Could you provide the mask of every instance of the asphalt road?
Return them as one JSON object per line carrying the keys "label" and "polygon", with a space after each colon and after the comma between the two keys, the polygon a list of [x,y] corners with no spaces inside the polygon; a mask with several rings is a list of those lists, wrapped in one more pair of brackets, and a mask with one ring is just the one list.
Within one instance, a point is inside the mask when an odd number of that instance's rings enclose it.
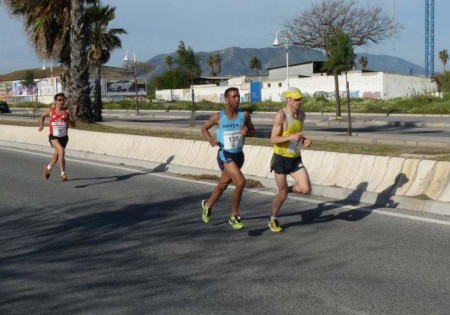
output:
{"label": "asphalt road", "polygon": [[265,189],[245,190],[241,210],[246,229],[235,232],[226,222],[231,192],[226,192],[214,209],[211,223],[206,225],[201,222],[200,201],[208,196],[214,186],[210,183],[176,177],[164,172],[164,164],[155,169],[141,169],[119,165],[68,158],[68,182],[59,182],[56,168],[47,182],[42,177],[43,164],[48,161],[49,154],[0,147],[0,199],[0,314],[334,314],[448,314],[450,279],[449,251],[450,223],[448,218],[424,216],[398,209],[384,209],[361,205],[310,198],[289,199],[283,209],[281,221],[286,230],[279,234],[271,233],[266,226],[273,191]]}
{"label": "asphalt road", "polygon": [[[426,125],[423,121],[414,122],[400,121],[376,120],[357,120],[352,123],[352,132],[354,136],[373,136],[407,138],[421,137],[422,138],[434,138],[450,144],[450,123],[448,127],[441,124]],[[174,115],[170,117],[158,116],[153,117],[149,116],[136,117],[107,115],[104,119],[104,124],[120,126],[147,128],[151,128],[155,125],[161,126],[181,128],[190,128],[190,119],[187,117]],[[329,120],[315,120],[311,118],[305,122],[305,132],[316,134],[338,136],[344,137],[348,135],[348,125],[346,121],[337,122]],[[265,117],[263,118],[254,118],[253,121],[261,137],[270,137],[272,125],[272,117]],[[199,126],[207,120],[210,116],[203,114],[196,116],[196,125]]]}

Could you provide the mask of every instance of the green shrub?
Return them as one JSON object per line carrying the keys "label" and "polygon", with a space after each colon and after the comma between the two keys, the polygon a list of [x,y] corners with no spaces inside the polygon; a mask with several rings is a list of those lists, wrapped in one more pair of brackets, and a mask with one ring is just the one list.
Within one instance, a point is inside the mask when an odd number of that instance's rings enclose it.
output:
{"label": "green shrub", "polygon": [[[450,92],[448,93],[443,93],[442,97],[432,95],[428,93],[415,93],[407,98],[400,98],[384,100],[372,99],[351,99],[350,104],[352,113],[371,113],[388,114],[392,113],[405,114],[431,114],[446,115],[450,114]],[[336,111],[335,101],[322,97],[305,97],[302,108],[305,112],[332,113]],[[139,108],[142,110],[163,110],[167,111],[180,110],[190,111],[192,105],[191,101],[168,102],[149,102],[139,100]],[[275,112],[285,107],[285,102],[281,102],[263,101],[254,103],[246,102],[241,103],[241,108],[252,112]],[[136,104],[134,99],[125,99],[111,102],[104,102],[104,109],[136,110]],[[195,102],[195,111],[218,111],[224,108],[224,104],[205,101]],[[10,104],[10,107],[23,108],[33,108],[34,103],[26,102]],[[341,98],[341,110],[344,114],[347,110],[347,102],[346,98]],[[51,105],[38,103],[37,106],[40,110],[47,108]]]}
{"label": "green shrub", "polygon": [[335,112],[336,108],[335,103],[329,100],[324,97],[312,97],[308,98],[305,98],[304,102],[302,105],[303,110],[306,112],[323,112],[321,113],[328,112]]}

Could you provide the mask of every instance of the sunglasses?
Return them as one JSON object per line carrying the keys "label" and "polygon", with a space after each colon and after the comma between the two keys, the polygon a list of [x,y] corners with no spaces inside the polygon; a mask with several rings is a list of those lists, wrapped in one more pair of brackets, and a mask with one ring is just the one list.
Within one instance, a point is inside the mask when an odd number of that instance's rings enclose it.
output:
{"label": "sunglasses", "polygon": [[297,98],[299,99],[294,99],[294,101],[302,101],[304,99],[302,98]]}

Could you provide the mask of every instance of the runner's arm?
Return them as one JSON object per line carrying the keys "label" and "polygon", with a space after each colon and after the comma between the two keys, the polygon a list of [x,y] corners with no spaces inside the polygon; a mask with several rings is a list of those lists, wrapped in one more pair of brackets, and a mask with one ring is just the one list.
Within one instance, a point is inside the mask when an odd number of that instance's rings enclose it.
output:
{"label": "runner's arm", "polygon": [[211,115],[209,120],[204,123],[201,128],[201,132],[203,136],[210,144],[213,147],[217,145],[217,143],[216,139],[213,139],[210,133],[209,129],[216,125],[218,125],[219,119],[220,117],[218,113],[216,113]]}
{"label": "runner's arm", "polygon": [[39,120],[39,126],[38,130],[41,131],[42,131],[44,127],[44,123],[46,116],[48,116],[50,114],[50,110],[45,110],[41,115],[40,119]]}
{"label": "runner's arm", "polygon": [[[308,139],[303,135],[302,141],[304,148],[307,148],[311,146],[312,145],[312,141],[309,139]],[[306,118],[306,113],[302,112],[304,111],[299,111],[299,117],[302,122],[304,122]]]}
{"label": "runner's arm", "polygon": [[256,135],[256,131],[254,126],[251,120],[251,117],[249,113],[248,112],[244,112],[245,122],[245,127],[244,125],[241,132],[243,136],[249,137],[253,137]]}

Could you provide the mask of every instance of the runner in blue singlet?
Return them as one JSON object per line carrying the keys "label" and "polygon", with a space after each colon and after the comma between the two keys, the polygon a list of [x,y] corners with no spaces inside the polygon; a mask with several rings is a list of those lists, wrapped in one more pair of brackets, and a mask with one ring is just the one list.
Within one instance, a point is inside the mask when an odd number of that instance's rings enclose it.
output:
{"label": "runner in blue singlet", "polygon": [[[216,187],[209,199],[202,201],[202,218],[205,223],[209,223],[212,207],[232,181],[235,185],[235,189],[232,196],[232,202],[229,223],[235,229],[241,229],[245,226],[241,221],[239,215],[239,206],[244,188],[246,183],[246,179],[240,170],[244,162],[244,156],[243,149],[245,138],[255,136],[255,130],[249,113],[239,110],[240,99],[239,90],[234,87],[227,89],[224,94],[226,103],[225,109],[212,115],[208,121],[201,128],[202,134],[212,147],[219,146],[217,158],[218,164],[223,173]],[[213,126],[217,126],[217,140],[213,139],[209,131]]]}

